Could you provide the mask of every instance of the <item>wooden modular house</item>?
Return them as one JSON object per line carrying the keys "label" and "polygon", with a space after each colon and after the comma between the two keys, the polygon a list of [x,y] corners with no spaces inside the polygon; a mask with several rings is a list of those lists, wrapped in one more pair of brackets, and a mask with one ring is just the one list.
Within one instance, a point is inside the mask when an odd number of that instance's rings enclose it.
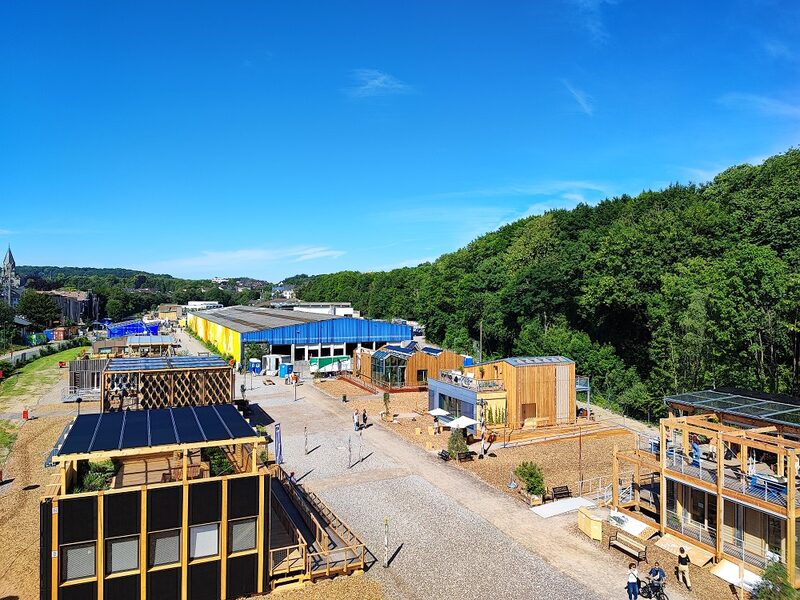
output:
{"label": "wooden modular house", "polygon": [[415,389],[426,388],[429,377],[434,377],[443,369],[458,369],[464,366],[466,357],[447,350],[421,345],[413,341],[407,344],[393,344],[385,345],[375,351],[364,348],[358,349],[354,352],[352,366],[354,376],[365,383],[383,390]]}

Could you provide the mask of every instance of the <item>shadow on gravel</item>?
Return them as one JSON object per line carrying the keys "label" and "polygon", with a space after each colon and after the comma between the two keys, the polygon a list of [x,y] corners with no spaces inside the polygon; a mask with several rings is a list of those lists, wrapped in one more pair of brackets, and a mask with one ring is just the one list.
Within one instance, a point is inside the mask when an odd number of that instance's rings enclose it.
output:
{"label": "shadow on gravel", "polygon": [[322,446],[320,445],[318,445],[308,451],[307,455],[309,455]]}
{"label": "shadow on gravel", "polygon": [[387,565],[390,566],[400,552],[404,545],[404,543],[401,543],[396,549],[389,559],[388,560]]}
{"label": "shadow on gravel", "polygon": [[259,425],[266,426],[275,422],[270,415],[264,411],[262,407],[256,404],[250,404],[249,407],[252,412],[250,418],[251,424],[255,425]]}
{"label": "shadow on gravel", "polygon": [[29,491],[37,489],[41,487],[39,484],[32,484],[22,488],[23,491]]}
{"label": "shadow on gravel", "polygon": [[316,469],[311,469],[301,476],[302,477],[297,478],[296,482],[298,483],[301,481],[313,472]]}

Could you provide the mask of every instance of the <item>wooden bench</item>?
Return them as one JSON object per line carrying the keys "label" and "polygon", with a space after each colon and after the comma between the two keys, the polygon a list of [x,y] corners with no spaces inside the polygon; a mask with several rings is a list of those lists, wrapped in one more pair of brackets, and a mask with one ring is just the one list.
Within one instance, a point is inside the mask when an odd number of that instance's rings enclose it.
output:
{"label": "wooden bench", "polygon": [[440,459],[445,461],[449,461],[451,457],[450,456],[449,452],[447,450],[443,449],[437,455]]}
{"label": "wooden bench", "polygon": [[571,491],[568,486],[553,486],[551,493],[551,499],[554,501],[572,497]]}
{"label": "wooden bench", "polygon": [[466,461],[470,461],[475,460],[471,451],[467,451],[465,452],[458,452],[457,455],[457,460],[460,462]]}
{"label": "wooden bench", "polygon": [[614,546],[636,558],[637,562],[643,561],[647,564],[647,545],[642,541],[635,537],[620,530],[616,530],[609,536],[609,548]]}

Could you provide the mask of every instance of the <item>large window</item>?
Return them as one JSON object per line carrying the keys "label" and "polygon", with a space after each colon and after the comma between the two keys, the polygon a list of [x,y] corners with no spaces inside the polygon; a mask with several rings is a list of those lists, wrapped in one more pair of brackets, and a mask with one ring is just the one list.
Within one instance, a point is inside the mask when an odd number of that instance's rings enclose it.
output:
{"label": "large window", "polygon": [[149,563],[150,567],[172,564],[180,562],[181,535],[179,529],[164,531],[150,534],[149,549]]}
{"label": "large window", "polygon": [[212,524],[198,525],[190,528],[189,552],[189,559],[195,559],[219,555],[219,523],[210,523]]}
{"label": "large window", "polygon": [[247,518],[245,519],[233,520],[229,521],[228,529],[229,533],[229,552],[232,553],[248,551],[256,549],[256,530],[257,518]]}
{"label": "large window", "polygon": [[440,395],[441,408],[449,412],[451,417],[456,418],[461,417],[461,402],[457,399],[444,394]]}
{"label": "large window", "polygon": [[95,542],[76,544],[61,547],[61,577],[62,581],[67,581],[91,577],[95,577],[96,551]]}
{"label": "large window", "polygon": [[139,568],[139,536],[129,536],[106,540],[106,574],[135,570]]}

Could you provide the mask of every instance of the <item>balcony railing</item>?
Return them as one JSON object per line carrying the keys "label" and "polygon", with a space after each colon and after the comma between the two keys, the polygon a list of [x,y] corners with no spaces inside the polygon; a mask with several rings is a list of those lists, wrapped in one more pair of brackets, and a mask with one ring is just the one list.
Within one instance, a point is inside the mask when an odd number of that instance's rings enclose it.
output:
{"label": "balcony railing", "polygon": [[503,391],[505,389],[503,380],[497,379],[477,379],[466,375],[457,371],[440,371],[438,379],[441,382],[479,392]]}
{"label": "balcony railing", "polygon": [[677,512],[667,510],[667,527],[686,536],[694,539],[708,546],[715,547],[717,534],[716,529],[711,527],[705,527],[697,523],[690,520],[684,520]]}

